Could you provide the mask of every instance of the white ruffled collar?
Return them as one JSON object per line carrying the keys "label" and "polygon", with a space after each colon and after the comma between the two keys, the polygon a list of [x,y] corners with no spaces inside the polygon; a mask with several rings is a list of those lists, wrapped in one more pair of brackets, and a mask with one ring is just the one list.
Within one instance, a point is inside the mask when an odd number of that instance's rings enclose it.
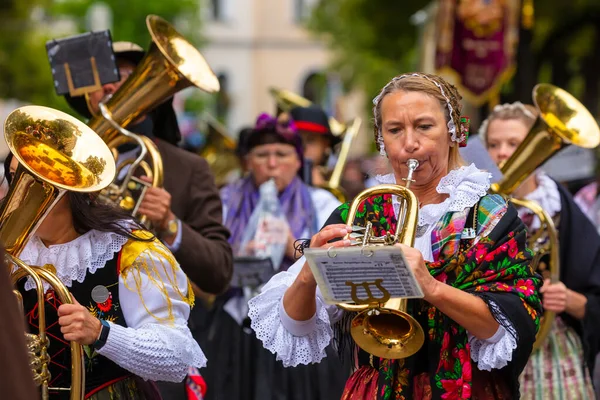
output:
{"label": "white ruffled collar", "polygon": [[[539,170],[536,174],[536,178],[537,188],[524,197],[528,200],[536,201],[551,217],[553,217],[561,212],[561,200],[559,191],[556,182],[543,172]],[[541,226],[538,218],[534,218],[532,222],[531,229],[537,229]],[[520,208],[519,213],[521,216],[532,213],[528,208]]]}
{"label": "white ruffled collar", "polygon": [[[419,208],[419,227],[428,227],[436,223],[448,212],[454,212],[461,211],[476,204],[479,199],[487,194],[490,186],[491,173],[478,169],[474,163],[451,171],[444,177],[440,181],[436,188],[437,192],[441,194],[447,194],[450,196],[441,203],[435,204],[429,204]],[[381,184],[386,183],[396,183],[394,173],[385,175],[378,175],[374,178]],[[399,209],[399,201],[394,197],[394,206],[397,216]]]}
{"label": "white ruffled collar", "polygon": [[[55,267],[57,276],[67,287],[71,287],[73,281],[83,282],[88,271],[93,274],[99,269],[104,267],[107,261],[111,260],[127,241],[128,238],[117,233],[91,230],[70,242],[46,247],[39,237],[33,236],[23,250],[19,258],[28,265],[43,266],[49,263]],[[25,289],[30,290],[36,288],[30,277],[25,284]],[[49,285],[44,284],[46,291]]]}

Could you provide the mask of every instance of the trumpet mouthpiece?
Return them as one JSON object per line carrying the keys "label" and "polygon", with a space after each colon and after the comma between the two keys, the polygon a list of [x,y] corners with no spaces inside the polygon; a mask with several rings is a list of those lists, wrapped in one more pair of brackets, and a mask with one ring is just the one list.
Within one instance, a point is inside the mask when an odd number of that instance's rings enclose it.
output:
{"label": "trumpet mouthpiece", "polygon": [[417,169],[419,165],[419,162],[415,159],[410,159],[407,161],[407,165],[410,170],[413,171]]}

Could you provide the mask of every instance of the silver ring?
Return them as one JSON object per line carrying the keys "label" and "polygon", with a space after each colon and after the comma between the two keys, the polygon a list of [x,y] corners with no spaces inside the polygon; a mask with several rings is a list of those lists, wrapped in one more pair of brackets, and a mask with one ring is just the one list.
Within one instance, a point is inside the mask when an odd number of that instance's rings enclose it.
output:
{"label": "silver ring", "polygon": [[368,253],[369,254],[365,253],[365,247],[362,247],[361,250],[361,254],[366,257],[372,257],[374,255],[374,251],[370,249],[367,249]]}
{"label": "silver ring", "polygon": [[332,256],[330,252],[330,251],[335,248],[332,246],[328,248],[327,253],[328,257],[333,258],[335,258],[337,256],[337,252],[335,252]]}

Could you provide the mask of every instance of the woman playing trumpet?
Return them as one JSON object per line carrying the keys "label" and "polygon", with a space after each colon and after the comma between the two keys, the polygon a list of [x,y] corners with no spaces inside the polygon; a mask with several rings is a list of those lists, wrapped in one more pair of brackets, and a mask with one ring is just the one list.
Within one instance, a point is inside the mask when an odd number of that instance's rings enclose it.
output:
{"label": "woman playing trumpet", "polygon": [[[473,165],[464,166],[457,147],[465,143],[467,134],[466,120],[460,118],[460,96],[456,89],[438,76],[416,73],[398,76],[391,80],[374,100],[375,139],[380,152],[388,158],[394,173],[378,177],[380,183],[395,183],[407,176],[407,161],[413,159],[418,161],[411,188],[420,202],[417,235],[414,248],[398,244],[424,293],[423,300],[409,300],[408,311],[425,330],[425,344],[414,356],[399,360],[379,359],[358,350],[354,372],[346,384],[343,399],[418,399],[517,398],[519,393],[517,378],[526,363],[533,345],[541,311],[538,291],[541,281],[530,268],[531,253],[526,249],[526,231],[515,210],[499,196],[487,194],[490,176]],[[250,303],[250,317],[258,338],[287,366],[319,362],[325,355],[325,349],[335,336],[340,349],[352,341],[346,323],[352,316],[324,303],[310,269],[302,257],[288,271],[277,274]],[[369,221],[376,227],[376,235],[394,231],[399,204],[391,195],[369,198],[360,209],[354,222],[364,226]],[[348,240],[330,241],[343,238],[351,231],[346,225],[348,207],[346,203],[333,213],[325,227],[311,239],[311,247],[346,247],[352,243]]]}

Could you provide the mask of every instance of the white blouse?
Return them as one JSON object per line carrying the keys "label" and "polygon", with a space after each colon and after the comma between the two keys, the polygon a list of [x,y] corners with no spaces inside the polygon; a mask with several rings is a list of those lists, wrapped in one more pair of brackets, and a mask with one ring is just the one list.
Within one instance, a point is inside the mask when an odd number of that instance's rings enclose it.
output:
{"label": "white blouse", "polygon": [[[160,277],[151,277],[141,270],[119,276],[118,287],[120,305],[127,327],[110,322],[110,333],[104,346],[96,351],[142,379],[178,382],[184,381],[189,366],[204,367],[207,361],[205,356],[190,332],[187,323],[191,307],[177,293],[187,294],[189,280],[177,264],[174,275],[169,268],[156,268]],[[67,287],[71,287],[73,281],[83,282],[87,274],[93,274],[104,266],[127,242],[127,238],[112,232],[101,232],[93,230],[68,243],[46,247],[38,237],[33,236],[19,257],[25,264],[42,266],[51,263],[56,269],[57,276]],[[136,260],[151,265],[171,264],[159,254],[144,252]],[[158,321],[167,321],[169,316],[169,308],[166,303],[165,294],[151,280],[161,280],[171,301],[171,309],[174,319],[172,323]],[[28,280],[24,286],[27,291],[35,287],[32,281]],[[143,289],[138,293],[137,286]]]}
{"label": "white blouse", "polygon": [[[332,325],[341,318],[343,311],[334,305],[326,304],[318,288],[316,293],[317,307],[315,315],[307,321],[297,321],[290,318],[283,307],[283,297],[286,291],[292,284],[303,267],[305,260],[303,256],[289,269],[274,276],[263,288],[261,294],[249,301],[249,314],[252,328],[265,347],[272,352],[287,366],[320,362],[326,354],[325,349],[329,344],[333,335]],[[480,170],[472,164],[450,172],[437,186],[437,192],[450,195],[443,203],[426,205],[421,208],[419,214],[419,229],[421,234],[416,239],[414,247],[421,251],[425,260],[433,261],[431,242],[431,234],[437,222],[448,212],[461,211],[474,205],[489,189],[490,182],[488,173]],[[509,333],[501,324],[496,333],[488,339],[480,340],[469,334],[469,342],[471,346],[471,358],[477,363],[480,370],[502,369],[510,360],[517,344],[514,328],[508,327]],[[394,175],[386,175],[375,178],[381,183],[395,183]],[[395,210],[398,214],[398,202],[394,201]]]}

